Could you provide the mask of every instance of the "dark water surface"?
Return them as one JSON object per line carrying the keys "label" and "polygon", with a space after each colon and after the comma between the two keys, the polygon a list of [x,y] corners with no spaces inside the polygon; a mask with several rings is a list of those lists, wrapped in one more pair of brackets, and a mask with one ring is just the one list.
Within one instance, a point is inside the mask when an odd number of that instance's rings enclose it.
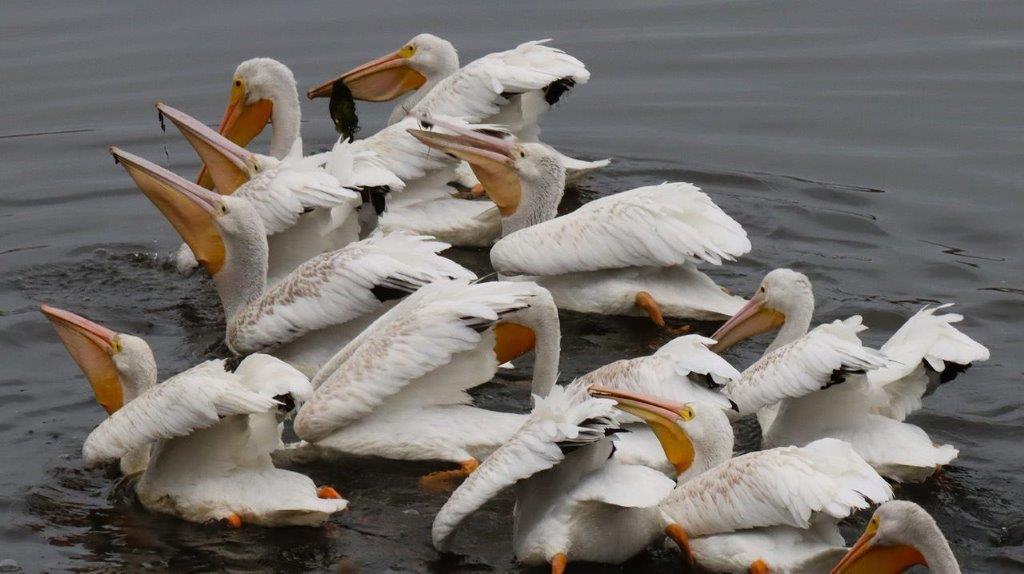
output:
{"label": "dark water surface", "polygon": [[[445,496],[420,493],[416,477],[438,467],[358,460],[300,467],[317,481],[335,484],[352,502],[352,509],[322,529],[228,530],[147,514],[109,472],[84,470],[79,453],[84,437],[103,417],[80,373],[35,307],[42,301],[65,307],[150,341],[164,377],[218,351],[223,319],[207,279],[179,279],[165,262],[178,237],[105,152],[114,143],[185,174],[194,173],[195,156],[176,134],[160,132],[152,105],[159,98],[214,124],[223,110],[232,70],[245,57],[274,56],[292,67],[303,89],[427,30],[448,37],[466,60],[545,36],[587,63],[594,76],[544,119],[544,140],[575,156],[617,158],[613,167],[588,181],[570,202],[669,179],[699,184],[748,230],[755,249],[749,256],[714,273],[726,287],[748,294],[771,267],[793,266],[814,280],[821,322],[860,312],[871,327],[866,340],[878,344],[924,303],[955,301],[967,318],[961,328],[992,348],[992,358],[934,394],[910,421],[961,449],[961,457],[936,480],[897,492],[926,506],[942,527],[967,572],[1011,572],[1024,570],[1024,394],[1022,385],[1024,129],[1024,2],[851,2],[843,0],[636,3],[603,1],[549,4],[392,3],[287,5],[0,2],[0,350],[0,560],[15,560],[25,571],[204,570],[336,571],[341,560],[364,571],[498,572],[516,569],[510,550],[511,498],[506,494],[471,518],[457,545],[462,556],[441,558],[429,546],[429,523]],[[664,339],[640,320],[565,316],[562,371],[565,381],[616,358],[640,355]],[[306,149],[325,148],[333,139],[325,103],[303,103]],[[525,384],[500,382],[481,390],[483,403],[517,410],[527,403]],[[654,550],[626,566],[630,572],[677,572],[674,553]],[[391,106],[361,104],[361,124],[369,134],[381,126]],[[763,349],[761,342],[743,346],[731,359],[742,368]],[[756,445],[756,428],[749,423],[738,429],[741,448]],[[455,254],[480,268],[481,253]],[[864,522],[863,515],[846,526],[849,537]]]}

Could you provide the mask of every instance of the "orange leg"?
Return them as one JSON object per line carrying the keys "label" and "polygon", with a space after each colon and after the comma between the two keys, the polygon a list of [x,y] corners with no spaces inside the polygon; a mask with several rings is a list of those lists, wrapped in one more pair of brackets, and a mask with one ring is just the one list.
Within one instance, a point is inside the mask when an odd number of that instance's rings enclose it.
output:
{"label": "orange leg", "polygon": [[337,490],[330,486],[324,486],[320,487],[317,491],[318,498],[325,499],[341,499],[342,497],[340,493]]}
{"label": "orange leg", "polygon": [[635,305],[645,311],[653,322],[658,326],[663,328],[673,335],[677,335],[689,332],[690,326],[687,325],[679,328],[675,328],[667,326],[659,305],[650,293],[644,291],[636,293],[635,300]]}
{"label": "orange leg", "polygon": [[768,567],[766,563],[762,560],[758,559],[751,564],[749,568],[749,574],[769,574],[770,572]]}
{"label": "orange leg", "polygon": [[551,574],[563,574],[566,568],[567,560],[567,556],[563,553],[558,553],[552,558],[551,563]]}
{"label": "orange leg", "polygon": [[441,492],[454,488],[454,481],[466,478],[479,466],[479,462],[472,458],[460,463],[460,469],[434,472],[420,478],[419,482],[421,487],[427,490]]}
{"label": "orange leg", "polygon": [[690,547],[688,537],[684,529],[678,523],[674,523],[667,526],[664,533],[673,540],[678,546],[681,552],[681,557],[684,563],[687,568],[691,567],[696,563]]}
{"label": "orange leg", "polygon": [[243,524],[242,518],[237,514],[233,513],[221,520],[227,525],[232,528],[241,528]]}

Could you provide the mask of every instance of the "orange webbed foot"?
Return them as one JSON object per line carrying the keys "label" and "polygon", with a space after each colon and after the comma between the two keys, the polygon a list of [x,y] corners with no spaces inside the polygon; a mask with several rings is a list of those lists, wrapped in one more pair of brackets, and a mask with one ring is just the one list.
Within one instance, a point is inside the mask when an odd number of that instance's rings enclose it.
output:
{"label": "orange webbed foot", "polygon": [[427,490],[437,492],[442,492],[454,489],[456,481],[466,478],[479,466],[479,462],[475,458],[460,462],[460,468],[452,470],[434,472],[420,478],[419,481],[421,487]]}
{"label": "orange webbed foot", "polygon": [[769,568],[766,563],[762,559],[758,559],[751,564],[749,568],[749,574],[770,574]]}
{"label": "orange webbed foot", "polygon": [[341,495],[337,490],[330,486],[324,486],[320,487],[317,491],[318,498],[323,499],[340,499],[343,497]]}

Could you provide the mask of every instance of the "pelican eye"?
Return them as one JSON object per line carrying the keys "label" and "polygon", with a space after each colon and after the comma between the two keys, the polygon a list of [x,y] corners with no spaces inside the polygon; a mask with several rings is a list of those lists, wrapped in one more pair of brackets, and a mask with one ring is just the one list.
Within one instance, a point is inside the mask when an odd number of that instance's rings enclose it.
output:
{"label": "pelican eye", "polygon": [[416,47],[410,44],[404,46],[400,49],[398,53],[400,57],[404,58],[408,58],[412,56],[416,51]]}
{"label": "pelican eye", "polygon": [[524,151],[520,150],[519,154],[521,158],[525,158],[526,155]]}
{"label": "pelican eye", "polygon": [[685,421],[691,421],[694,417],[694,412],[691,406],[684,406],[679,409],[678,413],[681,418]]}
{"label": "pelican eye", "polygon": [[225,202],[220,202],[219,205],[219,212],[222,214],[229,214],[229,209]]}
{"label": "pelican eye", "polygon": [[241,87],[242,83],[240,79],[236,79],[234,82],[234,86],[237,87]]}
{"label": "pelican eye", "polygon": [[112,350],[112,354],[120,353],[124,349],[119,339],[116,335],[111,341],[110,346]]}

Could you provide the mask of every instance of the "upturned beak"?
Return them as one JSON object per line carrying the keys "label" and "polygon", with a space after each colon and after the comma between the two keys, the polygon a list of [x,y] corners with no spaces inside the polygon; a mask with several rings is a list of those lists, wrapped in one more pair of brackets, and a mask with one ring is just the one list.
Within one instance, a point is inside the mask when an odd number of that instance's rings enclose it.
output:
{"label": "upturned beak", "polygon": [[51,323],[71,356],[86,376],[92,388],[97,401],[106,411],[109,416],[123,406],[123,392],[116,367],[112,355],[120,350],[120,344],[117,339],[117,333],[76,314],[44,304],[39,309]]}
{"label": "upturned beak", "polygon": [[380,102],[392,100],[405,93],[417,89],[426,82],[426,78],[409,65],[409,58],[402,55],[399,50],[363,64],[341,75],[307,91],[307,98],[331,97],[336,82],[340,81],[349,87],[353,98],[365,101]]}
{"label": "upturned beak", "polygon": [[251,160],[253,154],[215,131],[191,116],[159,101],[155,106],[163,117],[170,119],[196,151],[202,161],[218,192],[225,195],[231,194],[250,178],[246,167],[246,162]]}
{"label": "upturned beak", "polygon": [[879,545],[874,543],[874,539],[877,532],[877,523],[872,521],[854,545],[838,564],[832,569],[831,574],[896,574],[901,573],[915,565],[926,565],[925,559],[917,549],[908,545]]}
{"label": "upturned beak", "polygon": [[785,314],[766,306],[764,294],[760,291],[749,300],[746,304],[711,336],[717,342],[709,348],[716,353],[721,353],[742,340],[779,328],[785,323],[786,318]]}
{"label": "upturned beak", "polygon": [[518,208],[522,196],[521,185],[515,165],[515,145],[502,139],[439,120],[429,120],[434,126],[443,128],[452,134],[440,133],[433,130],[409,129],[408,132],[425,145],[431,148],[439,150],[469,163],[474,173],[479,180],[488,196],[497,205],[502,216],[512,215]]}
{"label": "upturned beak", "polygon": [[642,419],[648,424],[659,440],[668,459],[672,463],[678,474],[684,473],[692,464],[695,456],[693,444],[689,437],[676,421],[693,419],[693,410],[688,406],[636,393],[611,389],[595,385],[589,388],[590,395],[597,398],[608,398],[617,402],[617,408]]}
{"label": "upturned beak", "polygon": [[[267,99],[263,99],[252,102],[247,102],[247,91],[245,79],[235,78],[230,92],[228,104],[217,131],[223,136],[238,145],[244,147],[258,135],[270,121],[273,111],[273,102]],[[199,175],[197,182],[202,186],[209,189],[213,187],[214,182],[204,166]]]}
{"label": "upturned beak", "polygon": [[220,196],[197,185],[145,159],[112,146],[109,151],[134,180],[137,186],[160,210],[191,249],[200,263],[214,276],[225,262],[225,247],[221,236],[214,223],[214,215],[220,207]]}

